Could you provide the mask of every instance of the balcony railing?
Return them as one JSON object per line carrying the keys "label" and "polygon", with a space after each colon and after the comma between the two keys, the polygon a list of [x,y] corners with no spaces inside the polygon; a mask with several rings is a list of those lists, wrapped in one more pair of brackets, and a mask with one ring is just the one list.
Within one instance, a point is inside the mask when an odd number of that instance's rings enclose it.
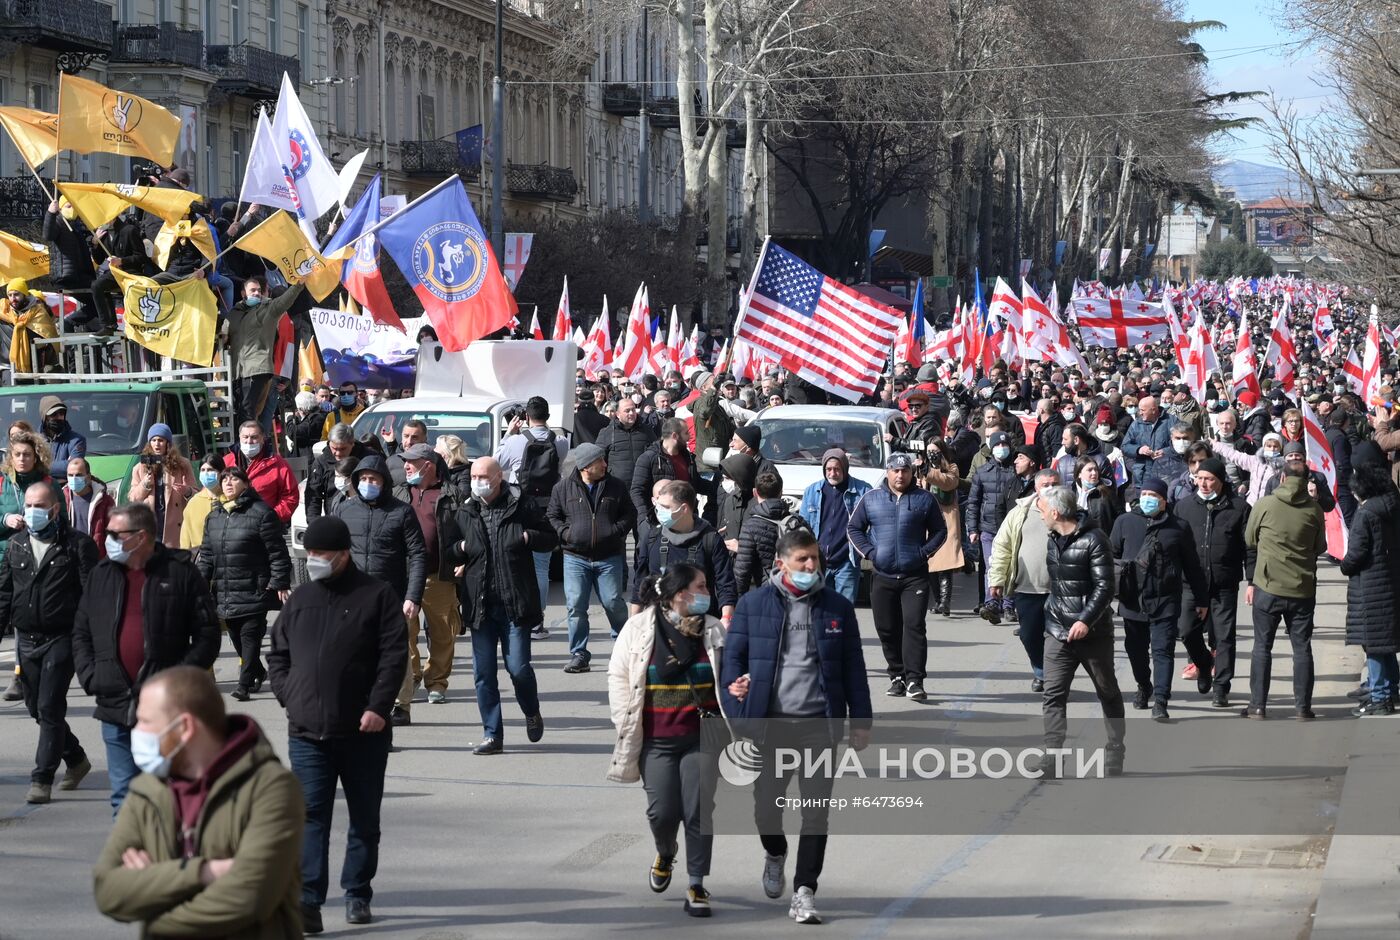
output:
{"label": "balcony railing", "polygon": [[515,196],[564,201],[572,200],[577,193],[578,187],[574,172],[570,169],[543,164],[533,165],[509,164],[506,173],[506,188]]}
{"label": "balcony railing", "polygon": [[0,220],[6,220],[6,229],[22,237],[27,237],[18,229],[10,227],[9,220],[21,220],[34,223],[34,233],[31,237],[38,237],[38,220],[43,216],[49,202],[49,198],[38,181],[28,174],[24,176],[0,177]]}
{"label": "balcony railing", "polygon": [[648,113],[649,123],[652,128],[663,129],[672,129],[679,128],[680,122],[678,99],[673,97],[649,98],[648,107]]}
{"label": "balcony railing", "polygon": [[200,69],[205,68],[205,50],[202,30],[178,28],[174,23],[168,22],[156,25],[118,26],[111,62],[142,64],[171,64]]}
{"label": "balcony railing", "polygon": [[113,5],[95,0],[0,0],[0,38],[14,42],[62,52],[105,54],[111,52],[114,36]]}
{"label": "balcony railing", "polygon": [[630,83],[615,83],[605,85],[603,91],[603,105],[604,111],[610,114],[621,116],[635,116],[639,114],[641,102],[641,85]]}
{"label": "balcony railing", "polygon": [[424,175],[440,177],[456,173],[465,180],[474,181],[480,179],[480,163],[465,163],[461,160],[459,148],[454,140],[404,140],[399,145],[403,172],[408,175]]}
{"label": "balcony railing", "polygon": [[206,67],[217,76],[216,85],[228,93],[254,97],[276,97],[280,89],[283,71],[290,76],[294,85],[299,83],[300,65],[297,58],[279,55],[257,47],[246,45],[210,45],[206,47]]}

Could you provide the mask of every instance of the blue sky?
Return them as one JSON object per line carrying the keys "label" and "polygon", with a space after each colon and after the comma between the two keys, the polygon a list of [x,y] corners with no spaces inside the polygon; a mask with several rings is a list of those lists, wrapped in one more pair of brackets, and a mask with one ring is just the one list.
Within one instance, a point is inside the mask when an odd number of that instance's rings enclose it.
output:
{"label": "blue sky", "polygon": [[[1322,72],[1318,56],[1297,46],[1246,51],[1250,47],[1291,42],[1300,37],[1288,30],[1282,4],[1271,0],[1184,0],[1184,13],[1190,20],[1217,20],[1225,23],[1227,28],[1201,31],[1196,39],[1210,54],[1211,91],[1269,91],[1282,101],[1292,101],[1300,114],[1312,114],[1328,105],[1327,90],[1314,79]],[[1266,133],[1252,128],[1218,140],[1213,149],[1221,156],[1261,164],[1277,164],[1270,152]],[[1251,103],[1235,106],[1232,112],[1240,116],[1255,116],[1269,120],[1264,107]]]}

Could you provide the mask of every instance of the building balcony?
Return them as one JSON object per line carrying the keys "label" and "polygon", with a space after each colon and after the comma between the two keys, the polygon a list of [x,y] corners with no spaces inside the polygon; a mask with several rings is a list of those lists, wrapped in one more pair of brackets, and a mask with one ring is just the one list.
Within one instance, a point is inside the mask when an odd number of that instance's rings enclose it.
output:
{"label": "building balcony", "polygon": [[169,22],[155,25],[118,26],[111,57],[112,63],[181,65],[196,69],[205,69],[205,49],[202,30],[182,29]]}
{"label": "building balcony", "polygon": [[113,47],[115,21],[112,5],[94,0],[0,0],[0,38],[12,42],[62,52],[107,55]]}
{"label": "building balcony", "polygon": [[242,44],[238,45],[210,45],[205,48],[207,69],[217,76],[216,87],[226,93],[252,98],[275,98],[280,91],[282,75],[286,71],[294,85],[299,84],[300,64],[294,57],[282,56],[257,47]]}
{"label": "building balcony", "polygon": [[648,100],[648,119],[650,127],[657,129],[679,129],[680,121],[678,99],[673,97],[656,97]]}
{"label": "building balcony", "polygon": [[606,113],[625,117],[638,115],[640,111],[641,99],[641,86],[633,83],[614,83],[603,86],[603,109]]}
{"label": "building balcony", "polygon": [[512,195],[528,198],[562,201],[571,201],[578,192],[578,185],[573,170],[544,164],[532,165],[509,164],[506,173],[506,187]]}
{"label": "building balcony", "polygon": [[441,177],[457,174],[464,180],[474,182],[480,179],[480,163],[463,163],[460,157],[460,152],[455,140],[403,140],[399,145],[402,172],[410,176],[426,176]]}
{"label": "building balcony", "polygon": [[[49,203],[49,198],[38,181],[31,174],[22,176],[0,177],[0,220],[7,220],[6,229],[24,237],[38,237],[38,220],[42,218]],[[31,223],[34,230],[33,236],[27,236],[18,228],[14,228],[9,225],[10,219]]]}

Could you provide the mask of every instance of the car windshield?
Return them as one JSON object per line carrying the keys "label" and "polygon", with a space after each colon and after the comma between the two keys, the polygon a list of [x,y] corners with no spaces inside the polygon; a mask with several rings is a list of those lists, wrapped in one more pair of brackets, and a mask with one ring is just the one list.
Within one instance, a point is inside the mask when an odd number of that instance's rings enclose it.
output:
{"label": "car windshield", "polygon": [[[145,412],[151,397],[148,393],[122,390],[65,391],[59,396],[68,408],[67,419],[74,430],[86,438],[88,456],[130,455],[139,451],[144,443]],[[42,428],[42,417],[39,412],[41,398],[55,393],[37,385],[32,393],[8,394],[0,396],[0,420],[7,432],[17,421],[26,421],[35,431]]]}
{"label": "car windshield", "polygon": [[491,415],[479,412],[432,412],[426,413],[406,411],[375,411],[362,413],[352,425],[357,438],[372,433],[381,440],[399,442],[403,424],[414,418],[424,421],[427,426],[427,443],[434,447],[439,438],[446,435],[454,435],[462,440],[469,459],[492,454],[495,449],[491,436]]}
{"label": "car windshield", "polygon": [[814,416],[810,418],[759,417],[757,423],[762,429],[760,453],[777,464],[818,464],[824,452],[832,448],[845,449],[852,467],[883,467],[884,455],[883,424],[875,422],[834,420],[828,417]]}

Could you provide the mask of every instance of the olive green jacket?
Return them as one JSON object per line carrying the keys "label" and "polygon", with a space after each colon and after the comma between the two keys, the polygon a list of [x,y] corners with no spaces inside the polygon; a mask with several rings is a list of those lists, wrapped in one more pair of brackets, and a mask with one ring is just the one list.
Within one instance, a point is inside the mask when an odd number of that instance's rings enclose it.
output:
{"label": "olive green jacket", "polygon": [[1261,498],[1253,507],[1246,527],[1247,575],[1250,584],[1275,596],[1299,599],[1314,598],[1316,591],[1317,557],[1326,550],[1325,518],[1317,501],[1308,495],[1303,478],[1286,478],[1272,493]]}

